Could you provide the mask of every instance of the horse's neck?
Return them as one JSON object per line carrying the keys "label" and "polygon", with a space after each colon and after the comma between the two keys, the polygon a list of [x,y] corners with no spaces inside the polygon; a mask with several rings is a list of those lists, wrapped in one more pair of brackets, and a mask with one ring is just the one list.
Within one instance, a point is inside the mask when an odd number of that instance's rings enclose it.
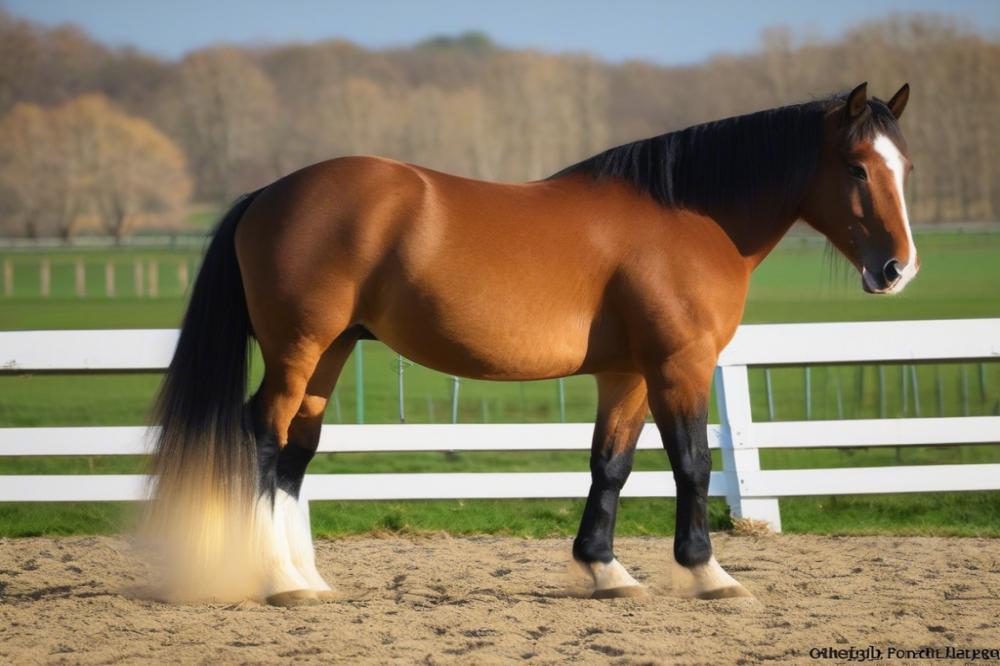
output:
{"label": "horse's neck", "polygon": [[727,234],[752,269],[756,268],[771,252],[786,234],[797,219],[793,214],[776,219],[758,218],[741,213],[712,215],[712,217]]}

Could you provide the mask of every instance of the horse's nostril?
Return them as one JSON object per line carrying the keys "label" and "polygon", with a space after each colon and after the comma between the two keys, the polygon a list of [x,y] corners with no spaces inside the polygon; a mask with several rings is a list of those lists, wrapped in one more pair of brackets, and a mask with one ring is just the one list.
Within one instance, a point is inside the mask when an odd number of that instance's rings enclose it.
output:
{"label": "horse's nostril", "polygon": [[891,284],[897,281],[901,277],[900,266],[899,262],[894,259],[890,259],[885,265],[883,269],[883,276],[887,284]]}

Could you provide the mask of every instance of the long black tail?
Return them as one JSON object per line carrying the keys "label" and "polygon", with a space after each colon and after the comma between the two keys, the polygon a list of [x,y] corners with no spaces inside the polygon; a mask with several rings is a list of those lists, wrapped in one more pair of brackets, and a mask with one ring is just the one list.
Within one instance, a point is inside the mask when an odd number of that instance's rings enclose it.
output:
{"label": "long black tail", "polygon": [[161,387],[154,411],[154,422],[161,428],[155,445],[153,471],[156,487],[154,508],[177,510],[176,502],[204,503],[210,495],[221,510],[233,502],[249,504],[253,499],[256,482],[256,455],[252,436],[245,422],[245,403],[252,331],[234,241],[237,223],[260,191],[239,198],[216,228],[195,283],[174,355]]}

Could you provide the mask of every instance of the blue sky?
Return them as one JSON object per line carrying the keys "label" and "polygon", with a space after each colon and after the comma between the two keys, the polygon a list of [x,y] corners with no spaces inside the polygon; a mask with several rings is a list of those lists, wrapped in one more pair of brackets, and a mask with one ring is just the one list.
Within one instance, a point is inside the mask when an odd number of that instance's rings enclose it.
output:
{"label": "blue sky", "polygon": [[198,47],[217,42],[261,44],[343,38],[371,47],[407,45],[433,34],[452,34],[473,29],[485,31],[503,45],[554,51],[590,52],[608,60],[643,59],[666,64],[693,63],[720,52],[741,53],[756,48],[762,28],[779,24],[831,38],[857,22],[898,12],[931,12],[948,14],[989,35],[1000,34],[1000,0],[692,0],[615,0],[610,2],[550,0],[375,0],[347,2],[336,0],[288,0],[268,2],[229,0],[0,0],[0,5],[12,13],[50,26],[73,21],[98,39],[112,45],[130,45],[171,59]]}

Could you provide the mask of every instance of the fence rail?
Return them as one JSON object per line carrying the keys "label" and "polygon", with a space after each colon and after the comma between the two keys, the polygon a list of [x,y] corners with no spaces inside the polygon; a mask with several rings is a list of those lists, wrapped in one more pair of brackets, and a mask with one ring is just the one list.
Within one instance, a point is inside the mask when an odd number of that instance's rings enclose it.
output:
{"label": "fence rail", "polygon": [[[712,473],[709,495],[726,497],[734,515],[767,521],[780,531],[779,496],[991,490],[1000,490],[1000,464],[985,464],[782,470],[760,470],[760,449],[781,448],[984,444],[1000,442],[1000,416],[812,421],[754,422],[751,415],[748,366],[764,365],[1000,359],[1000,319],[769,325],[742,326],[720,357],[715,386],[721,422],[709,426],[709,444],[722,452],[723,470]],[[591,423],[553,423],[549,424],[420,424],[326,425],[321,433],[320,452],[577,450],[590,448]],[[308,474],[302,494],[310,500],[333,500],[584,497],[589,489],[589,474],[576,472],[520,473]],[[178,336],[175,330],[105,330],[0,332],[0,373],[151,371],[167,367]],[[0,428],[0,455],[136,455],[146,453],[150,431],[142,427]],[[135,501],[147,497],[147,478],[141,475],[6,475],[0,485],[0,501]],[[622,492],[625,497],[674,496],[675,490],[670,472],[635,472]],[[645,428],[638,445],[641,449],[661,448],[655,428]]]}

